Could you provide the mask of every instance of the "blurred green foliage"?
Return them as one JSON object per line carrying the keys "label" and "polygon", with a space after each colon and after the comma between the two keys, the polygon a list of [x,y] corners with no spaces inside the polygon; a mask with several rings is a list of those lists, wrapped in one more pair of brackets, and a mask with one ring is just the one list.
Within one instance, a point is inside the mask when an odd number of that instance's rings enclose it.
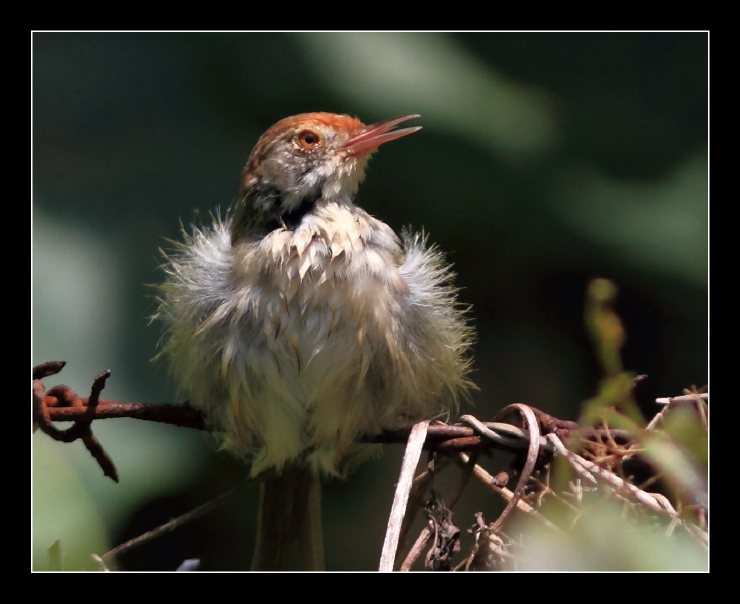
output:
{"label": "blurred green foliage", "polygon": [[628,430],[632,440],[622,445],[612,438],[583,444],[577,431],[569,438],[569,448],[583,455],[617,480],[624,479],[631,485],[657,493],[669,503],[669,511],[658,505],[660,512],[647,506],[625,484],[618,488],[601,477],[587,481],[561,456],[556,456],[547,478],[538,477],[543,486],[536,499],[538,511],[563,530],[557,534],[529,518],[519,518],[514,527],[506,527],[515,535],[520,534],[521,555],[516,558],[516,568],[520,570],[636,571],[679,570],[708,571],[708,558],[705,537],[708,501],[708,407],[694,391],[693,398],[666,406],[647,424],[636,407],[632,392],[636,385],[633,374],[622,370],[620,350],[624,342],[624,331],[619,318],[613,310],[618,290],[610,280],[596,279],[588,285],[586,297],[586,324],[602,366],[603,378],[596,395],[582,404],[578,425],[586,433],[590,427],[607,427]]}
{"label": "blurred green foliage", "polygon": [[[160,281],[157,250],[179,234],[180,222],[206,221],[211,210],[228,207],[236,192],[239,172],[258,135],[281,117],[307,111],[350,113],[367,122],[407,113],[421,113],[422,132],[379,150],[356,201],[397,230],[406,225],[425,229],[453,263],[476,328],[476,415],[485,420],[506,404],[520,400],[563,418],[575,418],[580,402],[595,393],[603,372],[583,323],[585,285],[594,277],[611,278],[621,291],[614,308],[624,324],[623,369],[650,375],[634,394],[645,414],[655,413],[652,400],[707,381],[708,137],[708,35],[704,33],[34,33],[33,40],[32,361],[68,360],[59,380],[84,393],[94,375],[105,368],[114,371],[103,396],[120,400],[171,401],[175,395],[163,364],[149,362],[156,353],[160,327],[147,323],[156,306],[145,284]],[[62,518],[81,509],[90,537],[81,549],[97,553],[225,490],[244,476],[240,464],[215,453],[205,439],[186,430],[119,421],[97,430],[118,465],[122,484],[109,486],[81,447],[34,442],[34,568],[46,568],[48,546],[58,537],[67,553],[81,521]],[[368,463],[347,481],[328,484],[325,499],[328,569],[366,569],[376,567],[400,452],[387,446],[385,457]],[[123,561],[128,568],[175,569],[185,558],[201,557],[204,570],[248,568],[253,519],[245,499]],[[65,568],[91,568],[83,554]],[[68,475],[67,488],[52,488],[52,478]],[[457,512],[472,518],[476,503]]]}
{"label": "blurred green foliage", "polygon": [[522,550],[526,553],[518,559],[518,570],[534,571],[708,571],[708,559],[706,550],[687,534],[677,531],[668,535],[664,524],[648,519],[636,520],[627,518],[626,505],[602,494],[586,492],[578,502],[580,514],[577,522],[563,534],[556,534],[540,526],[525,526],[526,535]]}

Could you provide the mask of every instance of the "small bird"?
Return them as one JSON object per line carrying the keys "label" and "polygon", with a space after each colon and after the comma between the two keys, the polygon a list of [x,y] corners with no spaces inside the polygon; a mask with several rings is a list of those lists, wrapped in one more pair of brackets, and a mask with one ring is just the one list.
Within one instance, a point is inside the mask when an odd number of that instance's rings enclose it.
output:
{"label": "small bird", "polygon": [[263,476],[257,547],[252,569],[319,569],[323,563],[320,526],[320,476],[343,476],[367,455],[372,446],[357,443],[358,438],[448,414],[472,386],[468,378],[472,332],[450,282],[453,275],[437,249],[427,246],[424,234],[397,233],[353,203],[370,155],[380,145],[418,131],[421,127],[395,128],[418,115],[407,115],[367,125],[348,115],[314,112],[283,118],[261,136],[247,160],[235,206],[210,228],[194,228],[165,260],[166,279],[160,288],[158,317],[166,323],[163,350],[180,388],[189,396],[189,404],[201,411],[223,447],[250,463],[252,476]]}

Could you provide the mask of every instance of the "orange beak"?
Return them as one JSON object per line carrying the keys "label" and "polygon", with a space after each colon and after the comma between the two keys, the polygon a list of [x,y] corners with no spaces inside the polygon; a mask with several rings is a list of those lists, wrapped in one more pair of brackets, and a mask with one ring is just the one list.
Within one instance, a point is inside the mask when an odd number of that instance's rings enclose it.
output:
{"label": "orange beak", "polygon": [[407,120],[420,117],[418,114],[411,114],[382,121],[365,127],[360,134],[348,140],[344,145],[344,149],[352,155],[356,155],[368,152],[386,142],[397,139],[417,131],[422,127],[413,127],[396,130],[392,130],[398,124]]}

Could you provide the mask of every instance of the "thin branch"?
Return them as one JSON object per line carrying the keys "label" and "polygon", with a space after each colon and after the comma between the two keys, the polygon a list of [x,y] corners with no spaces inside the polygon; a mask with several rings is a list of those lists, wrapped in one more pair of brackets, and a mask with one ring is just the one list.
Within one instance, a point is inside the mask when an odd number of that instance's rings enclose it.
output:
{"label": "thin branch", "polygon": [[426,470],[415,477],[413,483],[408,505],[401,530],[399,539],[398,552],[403,551],[409,533],[419,511],[424,508],[425,498],[426,492],[432,488],[432,477],[439,474],[451,465],[451,459],[447,456],[436,458],[432,452],[431,458]]}
{"label": "thin branch", "polygon": [[170,532],[199,517],[204,515],[226,503],[230,498],[242,490],[250,480],[245,482],[187,513],[175,518],[160,526],[134,538],[120,545],[106,553],[101,557],[101,561],[108,560],[120,554],[135,548],[160,536],[165,533]]}
{"label": "thin branch", "polygon": [[[421,529],[420,533],[402,563],[399,570],[403,572],[409,571],[415,562],[420,556],[433,534],[432,523],[431,518],[427,525]],[[447,507],[450,511],[454,508],[466,486],[473,472],[477,458],[477,454],[475,451],[471,456],[468,463],[463,468],[463,472],[458,487],[449,500]],[[414,482],[425,480],[430,472],[428,471],[418,475]],[[404,528],[407,528],[407,523],[410,527],[409,513],[404,520]],[[443,458],[444,468],[448,462],[448,458]],[[435,473],[439,472],[441,468],[435,468]]]}
{"label": "thin branch", "polygon": [[664,398],[656,398],[656,403],[664,406],[652,419],[647,425],[646,430],[654,430],[669,410],[678,404],[695,403],[697,411],[701,420],[702,425],[706,430],[707,424],[706,412],[708,399],[708,393],[690,392],[692,393],[676,397]]}
{"label": "thin branch", "polygon": [[580,464],[570,453],[571,453],[560,440],[554,435],[548,435],[548,439],[555,447],[556,451],[566,459],[570,463],[577,473],[591,483],[596,484],[597,480],[589,471],[586,467]]}
{"label": "thin branch", "polygon": [[[513,500],[514,494],[510,489],[498,485],[496,478],[479,465],[475,465],[473,471],[473,476],[483,485],[494,493],[502,497],[506,502]],[[555,525],[538,512],[528,503],[520,499],[516,504],[516,508],[534,518],[547,527],[557,532],[562,534],[562,531]],[[460,465],[469,463],[469,456],[464,453],[459,453]]]}
{"label": "thin branch", "polygon": [[414,425],[410,433],[392,506],[378,571],[385,572],[392,571],[396,555],[399,538],[407,503],[414,477],[414,473],[421,454],[429,425],[429,420],[425,420]]}
{"label": "thin branch", "polygon": [[708,403],[708,393],[694,393],[690,394],[673,397],[666,397],[656,398],[655,402],[660,405],[667,405],[675,403],[696,401],[697,398],[702,400]]}
{"label": "thin branch", "polygon": [[[564,451],[563,455],[580,475],[585,476],[585,473],[589,473],[601,479],[618,491],[627,493],[636,500],[656,512],[667,515],[672,518],[680,517],[665,497],[657,498],[652,494],[642,490],[613,473],[567,449],[560,442],[557,448]],[[559,440],[553,433],[546,437],[554,443]]]}
{"label": "thin branch", "polygon": [[103,572],[110,572],[110,570],[106,565],[102,558],[96,554],[91,554],[92,559],[95,561],[98,566],[99,570]]}
{"label": "thin branch", "polygon": [[416,561],[422,554],[429,540],[432,536],[431,519],[427,525],[420,532],[416,540],[410,549],[406,557],[402,563],[399,570],[402,572],[408,572]]}

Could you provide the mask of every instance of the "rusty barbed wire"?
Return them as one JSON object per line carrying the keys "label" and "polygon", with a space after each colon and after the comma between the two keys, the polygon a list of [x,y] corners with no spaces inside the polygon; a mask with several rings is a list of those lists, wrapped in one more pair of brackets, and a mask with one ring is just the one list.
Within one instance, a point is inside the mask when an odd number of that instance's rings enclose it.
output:
{"label": "rusty barbed wire", "polygon": [[[103,371],[94,378],[90,393],[85,403],[77,396],[74,390],[66,386],[58,385],[45,392],[38,376],[46,377],[58,373],[67,363],[61,361],[47,363],[34,367],[32,387],[33,399],[34,426],[55,440],[63,442],[71,442],[80,439],[103,471],[104,475],[116,482],[120,481],[113,461],[93,433],[91,427],[100,401],[99,396],[105,386],[106,381],[111,374],[110,370]],[[70,428],[61,430],[53,426],[50,409],[51,407],[73,408],[81,411]]]}
{"label": "rusty barbed wire", "polygon": [[[90,397],[79,397],[73,389],[65,385],[56,385],[45,391],[40,379],[57,374],[65,367],[65,361],[50,361],[33,367],[33,425],[55,440],[67,443],[81,438],[107,475],[113,478],[116,473],[111,461],[91,431],[90,424],[96,420],[122,418],[131,418],[202,430],[209,429],[201,413],[185,404],[125,402],[98,398],[111,372],[103,372],[94,378]],[[474,428],[463,425],[434,422],[429,427],[424,449],[449,454],[497,449],[517,453],[529,447],[529,435],[527,430],[513,424],[498,422],[481,422],[489,431],[484,435]],[[576,422],[560,419],[530,406],[539,424],[541,450],[552,453],[552,446],[544,437],[553,434],[564,441],[579,427]],[[606,438],[624,442],[629,436],[628,431],[603,428],[595,428],[578,433],[586,441],[601,442]],[[362,442],[391,444],[407,442],[410,427],[362,437]],[[52,422],[71,421],[75,425],[65,430],[57,429]]]}
{"label": "rusty barbed wire", "polygon": [[[656,470],[641,453],[641,446],[633,430],[613,429],[604,422],[594,427],[579,426],[576,422],[560,419],[528,405],[514,404],[499,413],[493,422],[482,422],[471,416],[463,416],[460,420],[468,425],[433,422],[429,425],[423,448],[443,463],[452,453],[465,472],[455,493],[448,498],[449,507],[433,488],[430,480],[434,472],[434,457],[429,458],[428,478],[421,474],[415,481],[416,499],[421,499],[425,490],[430,489],[433,496],[425,503],[429,520],[404,559],[398,551],[401,570],[408,570],[431,541],[432,545],[426,556],[426,563],[451,570],[449,558],[459,547],[457,540],[459,533],[452,523],[450,513],[472,475],[508,501],[503,512],[492,522],[484,523],[481,516],[475,534],[475,546],[455,570],[500,567],[504,558],[510,557],[501,527],[515,507],[555,530],[559,530],[527,503],[530,496],[524,497],[525,489],[536,472],[547,471],[554,454],[565,455],[584,475],[589,473],[610,484],[615,490],[677,521],[681,519],[665,497],[640,490],[633,481],[628,481],[614,473],[623,474],[628,464],[642,464],[645,473],[656,474]],[[32,371],[33,425],[55,440],[63,443],[81,439],[106,476],[118,482],[117,470],[110,457],[92,432],[91,425],[95,420],[127,417],[202,430],[209,429],[200,413],[186,404],[134,403],[100,399],[101,395],[111,371],[104,371],[94,377],[89,397],[81,397],[67,385],[56,385],[45,391],[41,380],[58,373],[66,366],[64,361],[52,361],[35,366]],[[509,471],[519,477],[514,492],[506,488],[510,475],[504,471],[495,477],[487,474],[476,462],[480,453],[492,449],[508,451],[517,454]],[[665,406],[642,432],[654,430],[669,408],[681,405],[694,405],[705,429],[708,394],[692,389],[683,396],[666,399]],[[362,442],[381,443],[406,443],[411,428],[363,437]],[[695,526],[683,519],[686,529],[697,539],[706,544],[705,523],[698,521]],[[418,504],[408,509],[404,529],[408,530]],[[72,421],[73,425],[63,431],[52,424],[61,421]],[[167,525],[144,535],[149,539],[169,529]],[[507,418],[518,410],[518,422]],[[549,487],[535,480],[546,491],[551,492]],[[695,506],[699,512],[707,512],[702,506]]]}

